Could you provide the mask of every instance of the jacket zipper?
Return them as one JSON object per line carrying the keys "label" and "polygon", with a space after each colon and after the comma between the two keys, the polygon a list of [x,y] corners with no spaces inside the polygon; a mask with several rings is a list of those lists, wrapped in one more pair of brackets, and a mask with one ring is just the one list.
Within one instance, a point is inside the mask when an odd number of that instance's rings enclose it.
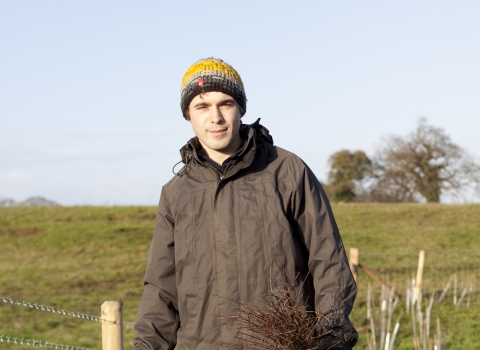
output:
{"label": "jacket zipper", "polygon": [[206,166],[207,169],[213,173],[215,179],[216,177],[217,181],[217,188],[219,184],[224,178],[224,177],[218,173],[219,172],[213,169],[209,166]]}

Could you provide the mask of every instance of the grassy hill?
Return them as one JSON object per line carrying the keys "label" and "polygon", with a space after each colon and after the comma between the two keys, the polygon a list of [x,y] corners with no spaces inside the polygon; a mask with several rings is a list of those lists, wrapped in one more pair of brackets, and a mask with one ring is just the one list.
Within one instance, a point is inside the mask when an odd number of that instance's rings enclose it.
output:
{"label": "grassy hill", "polygon": [[[43,208],[9,207],[0,209],[0,296],[100,316],[100,305],[107,300],[121,300],[124,304],[124,322],[133,322],[143,288],[143,277],[148,250],[152,236],[156,207],[49,207]],[[426,250],[425,294],[440,290],[456,273],[458,277],[458,297],[467,282],[479,285],[480,253],[480,205],[364,204],[336,204],[333,209],[346,247],[358,247],[361,251],[361,263],[373,271],[404,294],[418,260],[418,250]],[[0,334],[100,349],[101,345],[101,327],[99,323],[0,302]],[[440,316],[443,330],[448,333],[448,349],[475,349],[480,343],[480,299],[477,285],[476,293],[470,299],[470,307],[454,308],[452,301],[433,305],[432,317]],[[378,310],[380,286],[364,275],[359,275],[359,295],[351,318],[361,334],[360,348],[365,348],[367,327],[366,314],[366,285],[371,284]],[[410,315],[400,316],[401,324],[397,350],[413,348],[411,336],[412,328]],[[125,348],[129,349],[134,334],[132,330],[125,329]],[[27,349],[32,347],[0,343],[2,349]],[[405,309],[402,298],[394,316],[396,320],[401,309]],[[454,290],[450,289],[446,297],[451,298]]]}

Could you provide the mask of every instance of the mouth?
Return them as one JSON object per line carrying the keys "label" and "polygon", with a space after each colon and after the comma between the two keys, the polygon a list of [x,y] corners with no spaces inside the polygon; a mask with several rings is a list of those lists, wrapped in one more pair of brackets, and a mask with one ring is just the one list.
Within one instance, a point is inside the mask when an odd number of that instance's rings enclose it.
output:
{"label": "mouth", "polygon": [[214,135],[220,135],[226,133],[227,129],[222,129],[218,130],[209,130],[209,134],[210,133]]}

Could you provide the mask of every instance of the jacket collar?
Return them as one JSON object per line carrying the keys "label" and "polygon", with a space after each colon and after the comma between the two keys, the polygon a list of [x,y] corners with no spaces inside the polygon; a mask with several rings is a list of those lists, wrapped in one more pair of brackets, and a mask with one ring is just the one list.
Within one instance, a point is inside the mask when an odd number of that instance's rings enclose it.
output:
{"label": "jacket collar", "polygon": [[[260,118],[254,123],[249,125],[243,124],[240,125],[240,131],[248,136],[244,149],[235,158],[231,160],[229,165],[224,175],[224,179],[232,176],[242,169],[249,167],[252,164],[259,149],[265,149],[266,157],[268,162],[272,160],[269,154],[273,154],[272,148],[273,146],[273,139],[269,133],[268,129],[260,124]],[[193,137],[180,150],[181,160],[185,165],[184,169],[175,174],[180,176],[187,172],[190,164],[208,167],[212,167],[198,156],[198,151],[202,148],[197,137]]]}

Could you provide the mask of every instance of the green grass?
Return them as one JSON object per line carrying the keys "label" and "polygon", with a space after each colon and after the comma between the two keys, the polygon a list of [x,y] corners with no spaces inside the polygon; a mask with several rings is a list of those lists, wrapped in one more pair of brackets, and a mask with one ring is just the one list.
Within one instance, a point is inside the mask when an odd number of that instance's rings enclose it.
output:
{"label": "green grass", "polygon": [[[154,224],[156,207],[60,207],[56,208],[0,208],[0,296],[99,316],[101,304],[107,300],[121,300],[124,304],[124,322],[133,322],[143,289],[143,275]],[[420,248],[426,250],[425,290],[428,294],[444,285],[456,270],[462,277],[460,288],[471,273],[477,272],[480,265],[480,205],[365,204],[336,204],[334,211],[346,247],[358,247],[361,251],[361,262],[398,288],[404,294],[407,281],[415,269]],[[100,323],[50,313],[14,305],[0,303],[0,334],[101,349],[101,327]],[[473,298],[469,309],[463,306],[455,310],[451,301],[433,305],[432,317],[440,316],[443,328],[447,330],[449,349],[476,349],[480,343],[480,299]],[[365,349],[366,318],[366,287],[369,280],[365,275],[359,275],[359,295],[351,318],[361,335],[359,349]],[[404,315],[401,320],[400,335],[397,349],[412,349],[410,317]],[[125,329],[125,348],[130,349],[134,331]],[[32,349],[28,346],[8,345],[0,343],[1,349]],[[379,286],[371,281],[374,291],[378,296]],[[400,301],[395,318],[404,305]]]}

